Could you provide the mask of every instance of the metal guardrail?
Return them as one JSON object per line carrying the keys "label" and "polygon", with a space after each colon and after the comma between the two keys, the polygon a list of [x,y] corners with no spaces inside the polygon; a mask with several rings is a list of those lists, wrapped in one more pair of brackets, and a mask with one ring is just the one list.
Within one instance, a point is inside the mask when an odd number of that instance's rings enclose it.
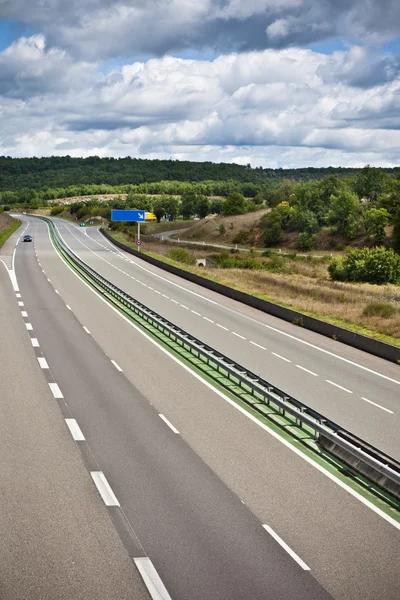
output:
{"label": "metal guardrail", "polygon": [[[53,240],[60,251],[85,274],[88,280],[135,314],[155,327],[174,342],[183,347],[203,362],[214,369],[233,384],[252,396],[256,401],[265,406],[275,405],[283,416],[287,414],[296,420],[297,425],[313,432],[315,441],[321,436],[329,440],[351,455],[356,461],[360,461],[389,480],[396,486],[400,486],[400,463],[362,440],[300,401],[287,394],[234,361],[189,334],[142,304],[95,271],[74,253],[65,243],[53,222],[45,217],[39,217],[49,224]],[[232,394],[231,386],[224,385],[226,389]],[[256,408],[253,403],[249,402],[252,407]]]}

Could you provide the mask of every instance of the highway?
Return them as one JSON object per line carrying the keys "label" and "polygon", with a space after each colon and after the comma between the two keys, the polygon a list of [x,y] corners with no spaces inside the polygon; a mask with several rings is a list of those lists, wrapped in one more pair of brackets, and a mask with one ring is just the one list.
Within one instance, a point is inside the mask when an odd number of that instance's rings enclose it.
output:
{"label": "highway", "polygon": [[[68,409],[84,435],[90,455],[109,483],[112,497],[118,500],[128,531],[151,560],[173,600],[266,599],[398,599],[399,577],[400,528],[277,439],[181,366],[98,297],[64,263],[51,244],[45,223],[26,217],[35,244],[17,244],[15,270],[24,304],[25,320],[31,327],[16,333],[36,340]],[[84,233],[71,224],[60,224],[60,231],[70,247],[92,266],[146,304],[225,353],[247,364],[290,392],[346,418],[345,426],[351,428],[352,419],[378,445],[398,449],[396,434],[398,388],[396,366],[340,346],[302,331],[175,278],[116,251],[94,230]],[[385,405],[390,413],[359,400],[367,387],[370,399]],[[353,386],[352,395],[324,381],[326,373],[334,384]],[[5,301],[15,313],[17,300],[9,295]],[[117,528],[124,543],[127,534]],[[75,454],[75,446],[65,452]]]}
{"label": "highway", "polygon": [[230,300],[143,262],[112,247],[97,229],[84,230],[57,219],[60,231],[68,245],[88,264],[144,304],[195,336],[304,402],[399,460],[400,452],[400,367],[314,333],[305,330]]}

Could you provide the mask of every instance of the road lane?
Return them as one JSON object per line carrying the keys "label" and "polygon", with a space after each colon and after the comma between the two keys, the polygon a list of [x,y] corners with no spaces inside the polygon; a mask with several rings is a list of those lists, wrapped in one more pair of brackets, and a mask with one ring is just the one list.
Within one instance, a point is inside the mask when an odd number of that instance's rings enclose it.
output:
{"label": "road lane", "polygon": [[32,345],[6,269],[0,263],[0,363],[2,367],[0,381],[0,457],[1,475],[0,498],[0,596],[2,600],[37,600],[47,598],[54,600],[105,600],[112,598],[131,600],[149,600],[148,595],[137,571],[123,546],[103,505],[92,485],[77,448],[68,431],[59,408],[52,396],[42,372]]}
{"label": "road lane", "polygon": [[[154,352],[154,346],[130,327],[128,334],[126,322],[96,297],[73,273],[66,268],[51,246],[45,225],[40,223],[41,232],[36,237],[39,258],[54,286],[61,293],[50,297],[62,299],[79,321],[79,330],[83,336],[82,324],[86,324],[92,333],[84,339],[95,341],[123,370],[123,374],[154,407],[158,421],[171,436],[182,438],[222,482],[246,505],[262,524],[268,524],[311,568],[311,572],[335,598],[372,599],[378,597],[397,598],[399,575],[396,565],[399,546],[399,535],[397,530],[267,434],[188,374],[161,351]],[[131,485],[129,496],[136,496],[139,478],[127,482],[121,474],[112,483],[112,487]],[[71,379],[69,372],[64,373],[63,362],[60,358],[60,378],[66,377],[65,386],[74,388],[81,379]],[[112,406],[113,394],[105,403],[112,419],[126,420]],[[158,416],[161,412],[180,431],[180,436],[170,432]],[[108,443],[100,451],[110,463],[106,474],[115,470]],[[81,362],[79,368],[83,386],[88,376]],[[80,401],[76,398],[77,410],[86,410],[89,403]],[[56,355],[61,351],[47,324]],[[96,430],[101,437],[108,429],[103,422]],[[104,371],[96,368],[97,377],[101,378]],[[127,423],[133,418],[128,408]],[[122,468],[121,461],[116,464],[117,471]],[[87,415],[89,429],[93,420]],[[39,269],[45,285],[49,285]]]}
{"label": "road lane", "polygon": [[[219,303],[212,303],[185,291],[186,282],[181,281],[181,287],[171,286],[168,280],[169,274],[163,272],[162,279],[152,276],[151,265],[137,266],[140,261],[110,247],[105,239],[91,241],[90,237],[97,235],[94,231],[86,234],[72,225],[61,222],[59,228],[70,247],[84,260],[110,280],[151,308],[182,327],[194,335],[319,411],[393,456],[400,458],[400,443],[398,432],[400,425],[400,385],[324,353],[308,346],[301,346],[294,340],[264,327],[266,315],[260,315],[259,311],[250,310],[251,318],[227,311],[224,304],[227,299],[214,294]],[[378,366],[384,366],[383,374],[394,379],[398,374],[398,368],[376,358]],[[336,352],[345,349],[352,358],[355,350],[336,344]],[[302,334],[304,330],[294,329],[296,335]],[[371,359],[376,357],[367,356],[367,366]],[[196,286],[199,293],[203,294],[203,290]],[[258,322],[254,317],[265,319]]]}
{"label": "road lane", "polygon": [[[132,527],[155,566],[173,599],[213,600],[253,598],[262,600],[267,592],[277,599],[305,598],[328,599],[329,595],[310,573],[303,570],[272,536],[267,536],[259,520],[201,459],[179,435],[169,429],[149,402],[151,389],[145,398],[130,380],[116,368],[90,335],[84,334],[82,325],[64,304],[62,281],[57,282],[58,295],[44,277],[31,250],[22,246],[15,260],[22,295],[27,297],[26,306],[44,353],[48,356],[51,369],[55,373],[72,415],[79,423],[91,451],[96,458]],[[45,269],[55,284],[56,275],[46,263]],[[82,285],[77,279],[73,286],[78,292]],[[91,301],[99,304],[94,295]],[[139,363],[135,369],[143,369]]]}

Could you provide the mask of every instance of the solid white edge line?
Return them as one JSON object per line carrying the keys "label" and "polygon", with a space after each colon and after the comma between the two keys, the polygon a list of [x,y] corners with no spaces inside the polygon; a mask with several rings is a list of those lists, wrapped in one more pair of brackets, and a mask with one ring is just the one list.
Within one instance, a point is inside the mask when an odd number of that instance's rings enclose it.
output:
{"label": "solid white edge line", "polygon": [[85,441],[85,438],[76,420],[72,418],[66,418],[65,420],[68,427],[72,436],[75,441]]}
{"label": "solid white edge line", "polygon": [[391,414],[394,414],[394,412],[372,401],[364,397],[361,398],[361,399],[367,402]]}
{"label": "solid white edge line", "polygon": [[48,363],[44,357],[38,357],[38,361],[41,368],[44,369],[49,369]]}
{"label": "solid white edge line", "polygon": [[39,347],[39,343],[37,338],[30,338],[31,340],[32,346],[35,347]]}
{"label": "solid white edge line", "polygon": [[27,330],[29,331],[33,331],[33,327],[31,323],[25,323],[26,327]]}
{"label": "solid white edge line", "polygon": [[301,367],[303,366],[297,364],[296,367],[314,376],[318,376],[319,375],[315,373],[304,367]]}
{"label": "solid white edge line", "polygon": [[278,543],[299,565],[303,570],[309,571],[310,567],[291,549],[269,525],[263,523],[263,527]]}
{"label": "solid white edge line", "polygon": [[179,432],[171,423],[163,414],[159,413],[159,416],[167,425],[175,434],[179,434]]}
{"label": "solid white edge line", "polygon": [[103,472],[101,471],[91,471],[90,473],[93,480],[106,506],[120,506],[119,502],[116,497]]}
{"label": "solid white edge line", "polygon": [[325,381],[338,388],[346,392],[351,394],[353,393],[352,391],[347,389],[340,385],[330,380],[325,380]]}
{"label": "solid white edge line", "polygon": [[147,588],[152,600],[172,600],[157,572],[151,560],[147,557],[141,557],[133,559],[138,570]]}
{"label": "solid white edge line", "polygon": [[83,326],[83,328],[86,332],[86,333],[90,334],[90,333],[89,329],[85,326]]}
{"label": "solid white edge line", "polygon": [[115,367],[118,371],[122,372],[122,368],[116,363],[116,361],[111,359],[111,362]]}
{"label": "solid white edge line", "polygon": [[65,398],[64,397],[57,383],[48,383],[49,386],[51,391],[52,391],[54,398],[59,399]]}
{"label": "solid white edge line", "polygon": [[251,421],[314,468],[348,493],[376,514],[400,531],[400,523],[385,513],[385,512],[337,477],[294,446],[288,441],[266,425],[253,415],[211,384],[169,352],[109,303],[87,283],[81,279],[75,271],[64,261],[55,248],[50,236],[48,227],[48,235],[51,243],[56,254],[65,266],[70,270],[72,274],[107,306],[121,318],[162,352],[188,372],[195,378]]}
{"label": "solid white edge line", "polygon": [[[345,358],[330,351],[320,347],[314,344],[301,339],[296,336],[281,330],[276,327],[269,325],[229,307],[204,296],[162,276],[139,264],[137,260],[131,262],[139,268],[151,274],[151,275],[163,280],[170,284],[183,290],[188,293],[201,298],[205,301],[221,307],[226,310],[264,327],[307,346],[368,372],[372,374],[385,379],[393,383],[400,385],[400,381],[392,378],[360,364]],[[108,239],[102,236],[106,243],[113,249],[114,247]],[[100,246],[105,247],[92,237],[91,239]],[[122,252],[118,249],[116,250],[123,256]]]}
{"label": "solid white edge line", "polygon": [[291,363],[291,360],[288,359],[274,352],[271,352],[271,354],[278,358],[283,360],[289,363]]}

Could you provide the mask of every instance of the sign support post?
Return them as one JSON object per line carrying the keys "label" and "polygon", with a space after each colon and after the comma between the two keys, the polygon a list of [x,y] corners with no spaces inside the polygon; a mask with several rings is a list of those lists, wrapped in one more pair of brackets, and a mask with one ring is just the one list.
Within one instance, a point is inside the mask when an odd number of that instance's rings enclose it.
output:
{"label": "sign support post", "polygon": [[140,221],[138,221],[138,226],[137,243],[137,247],[139,252],[141,251],[141,247],[140,230]]}

